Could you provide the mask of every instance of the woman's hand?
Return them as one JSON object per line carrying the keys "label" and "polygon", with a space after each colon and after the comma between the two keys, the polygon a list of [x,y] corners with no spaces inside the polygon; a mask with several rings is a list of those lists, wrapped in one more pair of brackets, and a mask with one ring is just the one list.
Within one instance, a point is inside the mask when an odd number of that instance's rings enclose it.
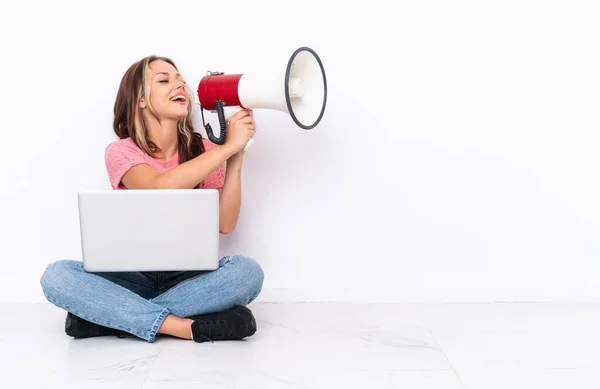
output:
{"label": "woman's hand", "polygon": [[225,145],[229,145],[234,150],[234,155],[237,154],[244,149],[250,139],[254,136],[256,129],[256,124],[253,117],[253,111],[251,110],[242,109],[232,116],[228,122],[227,120],[226,138]]}

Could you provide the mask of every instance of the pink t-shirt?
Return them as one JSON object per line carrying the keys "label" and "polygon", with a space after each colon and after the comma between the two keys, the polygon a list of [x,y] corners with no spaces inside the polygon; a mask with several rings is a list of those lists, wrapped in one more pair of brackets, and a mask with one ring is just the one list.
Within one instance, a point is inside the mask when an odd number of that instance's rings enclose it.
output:
{"label": "pink t-shirt", "polygon": [[[126,138],[111,143],[107,147],[105,153],[105,161],[110,183],[113,189],[127,189],[121,182],[123,175],[132,167],[139,164],[148,164],[159,172],[163,173],[179,165],[178,152],[168,161],[153,158],[147,154],[136,145],[131,138]],[[198,187],[200,189],[216,189],[224,187],[224,167],[221,165],[205,178]],[[204,146],[206,151],[216,145],[206,139],[203,139]]]}

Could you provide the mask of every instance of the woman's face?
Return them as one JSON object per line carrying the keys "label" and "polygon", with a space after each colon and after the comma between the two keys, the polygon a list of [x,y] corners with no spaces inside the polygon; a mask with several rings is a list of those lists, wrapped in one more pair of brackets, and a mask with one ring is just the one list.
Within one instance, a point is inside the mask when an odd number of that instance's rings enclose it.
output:
{"label": "woman's face", "polygon": [[150,99],[152,107],[158,119],[164,119],[179,120],[185,118],[188,113],[188,105],[190,97],[185,87],[183,79],[174,67],[170,64],[161,60],[156,60],[149,65],[151,72],[151,86]]}

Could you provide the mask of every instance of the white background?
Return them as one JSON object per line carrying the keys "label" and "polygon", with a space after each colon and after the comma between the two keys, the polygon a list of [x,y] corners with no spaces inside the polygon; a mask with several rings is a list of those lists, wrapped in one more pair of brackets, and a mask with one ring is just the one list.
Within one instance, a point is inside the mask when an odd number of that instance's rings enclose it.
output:
{"label": "white background", "polygon": [[[0,15],[2,174],[0,193],[0,300],[5,301],[45,301],[38,281],[47,263],[64,258],[81,259],[76,194],[79,189],[109,189],[104,162],[104,148],[116,138],[112,131],[112,109],[119,81],[131,63],[151,53],[173,57],[192,87],[209,69],[235,73],[284,68],[291,53],[300,46],[311,46],[324,62],[329,90],[326,114],[318,127],[308,132],[295,126],[290,117],[278,111],[256,110],[258,129],[253,147],[247,153],[243,175],[243,206],[237,231],[223,238],[223,253],[247,254],[262,263],[266,276],[262,300],[473,301],[598,299],[600,295],[600,152],[600,4],[596,1],[438,1],[348,3],[260,1],[199,2],[133,1],[128,2],[2,1]],[[195,114],[196,129],[204,135],[198,109]]]}

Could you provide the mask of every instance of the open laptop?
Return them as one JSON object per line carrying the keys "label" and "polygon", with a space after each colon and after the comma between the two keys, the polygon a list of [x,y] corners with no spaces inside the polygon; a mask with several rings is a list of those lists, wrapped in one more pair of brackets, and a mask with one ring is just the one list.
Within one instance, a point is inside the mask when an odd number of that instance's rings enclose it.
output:
{"label": "open laptop", "polygon": [[219,264],[219,198],[217,189],[161,190],[116,190],[78,191],[78,201],[83,265],[85,270],[91,272],[215,270]]}

